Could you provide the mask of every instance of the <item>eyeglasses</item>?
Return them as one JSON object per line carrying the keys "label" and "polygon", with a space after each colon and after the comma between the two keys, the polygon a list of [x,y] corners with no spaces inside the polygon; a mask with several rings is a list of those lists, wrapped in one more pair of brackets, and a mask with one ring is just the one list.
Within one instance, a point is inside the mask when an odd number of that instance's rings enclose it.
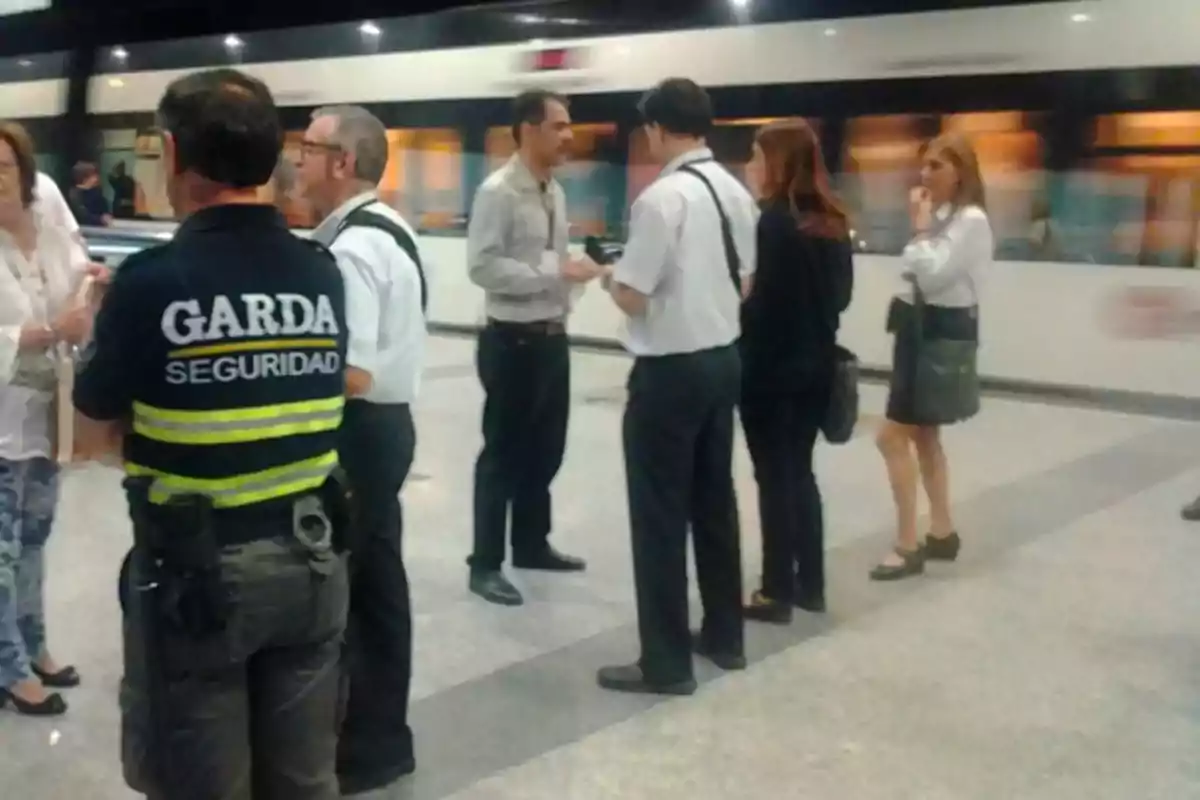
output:
{"label": "eyeglasses", "polygon": [[314,155],[322,153],[333,154],[339,155],[344,153],[343,148],[339,145],[331,143],[314,141],[305,139],[300,142],[300,150],[301,156]]}

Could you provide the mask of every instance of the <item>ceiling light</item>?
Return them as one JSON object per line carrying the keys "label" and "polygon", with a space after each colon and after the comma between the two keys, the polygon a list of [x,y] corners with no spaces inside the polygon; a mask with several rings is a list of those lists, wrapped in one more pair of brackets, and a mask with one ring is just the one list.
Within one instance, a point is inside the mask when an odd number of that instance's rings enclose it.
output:
{"label": "ceiling light", "polygon": [[827,37],[833,37],[837,35],[837,29],[830,27],[824,30],[824,35]]}
{"label": "ceiling light", "polygon": [[21,67],[29,67],[33,64],[32,60],[23,58],[18,62]]}
{"label": "ceiling light", "polygon": [[1076,13],[1071,16],[1071,21],[1076,23],[1080,23],[1087,22],[1091,20],[1091,15],[1084,13]]}
{"label": "ceiling light", "polygon": [[359,30],[362,35],[370,37],[376,37],[381,35],[381,29],[373,22],[369,21],[365,21],[359,26]]}
{"label": "ceiling light", "polygon": [[115,46],[112,51],[112,56],[118,60],[124,60],[128,57],[129,53],[124,47],[120,46]]}
{"label": "ceiling light", "polygon": [[228,49],[233,50],[240,49],[244,44],[243,40],[235,34],[229,34],[224,39],[224,46]]}
{"label": "ceiling light", "polygon": [[747,8],[750,4],[750,0],[729,0],[731,6],[737,9],[743,9]]}
{"label": "ceiling light", "polygon": [[108,85],[113,88],[120,88],[124,87],[125,83],[122,79],[113,77],[108,79]]}

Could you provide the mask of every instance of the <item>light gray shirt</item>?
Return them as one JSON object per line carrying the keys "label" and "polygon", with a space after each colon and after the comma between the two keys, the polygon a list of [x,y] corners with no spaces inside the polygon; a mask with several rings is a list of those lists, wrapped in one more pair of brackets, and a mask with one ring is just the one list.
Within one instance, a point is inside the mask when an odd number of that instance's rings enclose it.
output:
{"label": "light gray shirt", "polygon": [[553,178],[542,184],[515,154],[507,164],[490,175],[477,191],[469,220],[467,242],[469,279],[486,291],[486,316],[502,321],[525,322],[548,320],[564,321],[571,308],[572,296],[569,283],[560,277],[559,266],[568,256],[569,232],[564,191]]}
{"label": "light gray shirt", "polygon": [[657,180],[644,190],[632,207],[628,239],[622,258],[614,268],[613,280],[647,296],[648,301],[643,314],[630,316],[623,340],[628,350],[638,356],[654,356],[697,352],[732,344],[740,334],[741,291],[732,280],[724,246],[719,213],[711,193],[700,179],[679,169],[689,164],[709,179],[729,221],[742,279],[755,272],[758,207],[745,187],[715,160],[707,147],[683,154],[665,166]]}
{"label": "light gray shirt", "polygon": [[331,248],[342,274],[346,290],[346,314],[349,337],[347,364],[372,374],[372,386],[360,399],[375,403],[414,403],[417,398],[425,354],[426,324],[421,302],[421,283],[417,265],[386,231],[368,227],[349,227],[339,236],[336,231],[348,214],[361,207],[386,218],[407,232],[420,252],[419,240],[411,227],[395,210],[378,200],[374,192],[367,192],[347,200],[313,231],[311,238]]}

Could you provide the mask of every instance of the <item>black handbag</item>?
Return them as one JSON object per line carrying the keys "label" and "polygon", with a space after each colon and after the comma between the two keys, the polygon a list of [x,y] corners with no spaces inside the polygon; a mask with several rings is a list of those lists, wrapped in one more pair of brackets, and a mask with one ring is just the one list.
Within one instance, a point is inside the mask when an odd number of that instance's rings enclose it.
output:
{"label": "black handbag", "polygon": [[832,444],[845,444],[852,438],[859,415],[859,362],[855,353],[840,345],[835,345],[834,368],[829,402],[821,426],[821,431],[825,439]]}
{"label": "black handbag", "polygon": [[914,280],[913,287],[916,354],[913,382],[913,411],[916,418],[932,425],[950,424],[968,419],[976,415],[980,408],[980,383],[977,366],[978,341],[971,339],[926,338],[923,323],[925,298]]}

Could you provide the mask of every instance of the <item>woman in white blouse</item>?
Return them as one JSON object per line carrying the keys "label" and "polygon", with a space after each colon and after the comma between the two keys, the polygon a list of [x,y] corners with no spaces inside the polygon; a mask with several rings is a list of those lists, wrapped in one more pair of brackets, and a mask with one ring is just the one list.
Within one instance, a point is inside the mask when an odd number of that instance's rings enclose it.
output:
{"label": "woman in white blouse", "polygon": [[[922,573],[927,560],[954,561],[962,545],[950,514],[948,467],[940,436],[941,426],[962,420],[972,413],[932,412],[919,404],[915,383],[920,342],[939,339],[978,342],[978,285],[994,254],[993,234],[985,208],[984,190],[974,149],[965,137],[952,134],[937,138],[922,150],[921,186],[913,191],[909,208],[915,235],[903,253],[905,289],[896,296],[889,311],[888,330],[894,333],[893,365],[885,423],[877,435],[877,445],[885,460],[897,513],[897,541],[893,551],[870,573],[873,580],[895,580]],[[917,494],[918,476],[930,502],[930,531],[922,544],[917,533]],[[914,285],[923,301],[923,309],[915,303]]]}
{"label": "woman in white blouse", "polygon": [[63,714],[67,708],[62,696],[49,690],[77,686],[81,679],[73,667],[59,665],[47,651],[43,604],[44,550],[51,528],[58,495],[55,398],[58,382],[58,358],[65,344],[79,344],[89,332],[90,313],[76,301],[89,266],[71,231],[35,204],[38,180],[32,143],[21,127],[0,123],[0,704],[11,704],[22,714],[44,716]]}

